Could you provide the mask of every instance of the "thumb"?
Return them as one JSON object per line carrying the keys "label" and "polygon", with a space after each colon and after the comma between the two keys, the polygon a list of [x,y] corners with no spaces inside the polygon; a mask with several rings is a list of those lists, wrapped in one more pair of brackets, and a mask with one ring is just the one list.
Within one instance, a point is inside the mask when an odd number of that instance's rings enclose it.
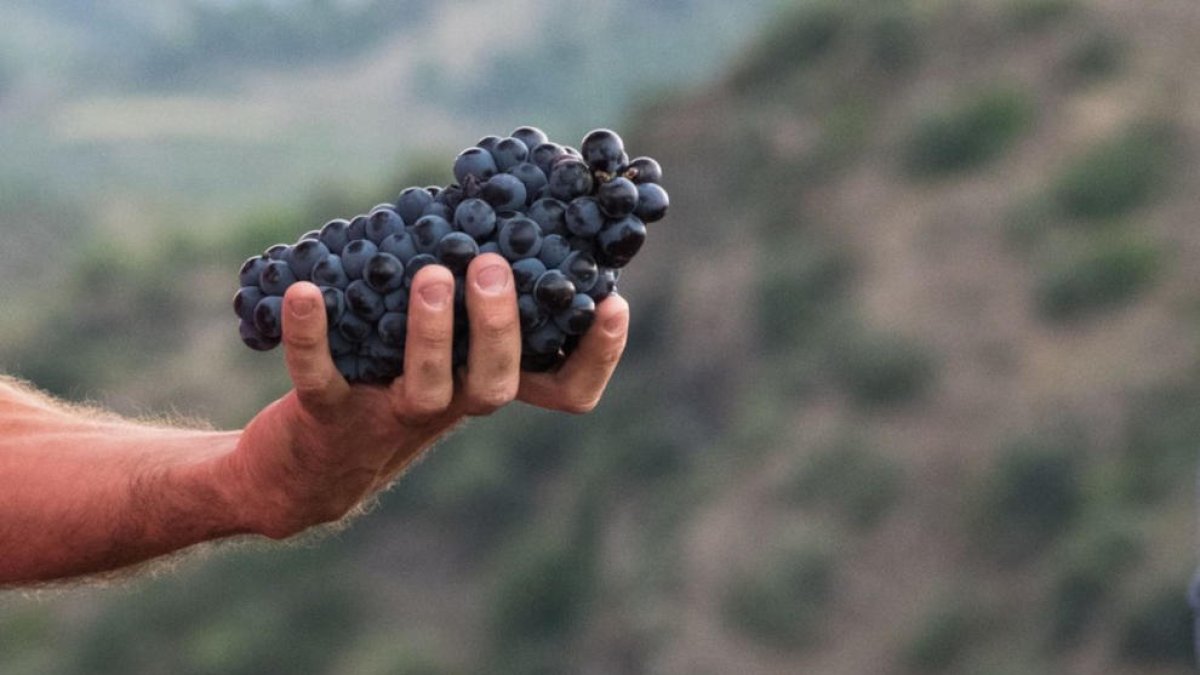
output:
{"label": "thumb", "polygon": [[308,282],[298,282],[288,288],[283,302],[283,341],[287,368],[301,404],[313,413],[336,406],[349,394],[349,385],[337,370],[331,356],[327,335],[327,322],[323,295],[316,286]]}

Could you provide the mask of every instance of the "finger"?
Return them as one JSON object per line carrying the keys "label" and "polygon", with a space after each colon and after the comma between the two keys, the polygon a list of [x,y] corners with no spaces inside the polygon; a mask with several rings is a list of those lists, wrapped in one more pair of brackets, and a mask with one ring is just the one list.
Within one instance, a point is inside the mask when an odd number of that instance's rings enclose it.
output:
{"label": "finger", "polygon": [[314,412],[333,408],[349,394],[349,385],[336,369],[331,356],[327,335],[327,322],[323,294],[314,284],[300,281],[287,289],[283,305],[283,341],[287,368],[298,397],[304,406]]}
{"label": "finger", "polygon": [[454,279],[448,269],[439,265],[429,265],[419,271],[413,281],[410,296],[404,364],[404,376],[396,381],[392,386],[393,407],[397,415],[409,418],[426,419],[446,409],[453,395],[452,353],[453,329]]}
{"label": "finger", "polygon": [[514,283],[510,265],[497,254],[484,254],[474,259],[467,273],[467,308],[470,320],[470,342],[465,391],[469,414],[477,415],[488,414],[516,398],[520,377],[521,336]]}
{"label": "finger", "polygon": [[629,317],[628,303],[619,296],[612,294],[597,307],[596,321],[581,341],[578,348],[556,374],[526,374],[522,376],[518,396],[522,401],[542,407],[576,413],[590,412],[597,405],[626,346]]}

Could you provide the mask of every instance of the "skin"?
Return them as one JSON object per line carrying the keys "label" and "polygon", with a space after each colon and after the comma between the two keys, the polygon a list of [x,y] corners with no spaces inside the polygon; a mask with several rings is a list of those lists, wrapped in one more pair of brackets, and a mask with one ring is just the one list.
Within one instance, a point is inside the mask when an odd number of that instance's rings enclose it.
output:
{"label": "skin", "polygon": [[141,424],[95,411],[69,407],[9,380],[0,380],[0,551],[0,585],[15,586],[113,572],[207,541],[245,534],[285,539],[314,526],[343,519],[368,497],[387,487],[442,435],[468,417],[490,414],[514,400],[569,413],[585,413],[595,408],[623,351],[628,329],[629,306],[617,295],[598,305],[596,322],[567,363],[556,373],[530,374],[519,371],[521,341],[514,282],[507,262],[489,253],[474,260],[467,274],[467,302],[472,334],[468,366],[452,373],[453,277],[443,266],[427,266],[413,279],[404,375],[387,387],[348,384],[334,368],[326,338],[326,319],[319,290],[309,282],[292,285],[284,300],[284,350],[293,389],[260,412],[241,432],[198,431]]}

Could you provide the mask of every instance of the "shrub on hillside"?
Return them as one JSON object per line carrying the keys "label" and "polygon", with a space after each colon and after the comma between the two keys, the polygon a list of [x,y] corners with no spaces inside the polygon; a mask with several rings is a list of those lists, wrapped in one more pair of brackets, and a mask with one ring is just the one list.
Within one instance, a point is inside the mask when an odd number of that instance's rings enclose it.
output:
{"label": "shrub on hillside", "polygon": [[1076,8],[1079,0],[1010,0],[1005,8],[1009,23],[1018,30],[1026,31],[1031,30],[1039,30],[1052,24],[1064,18]]}
{"label": "shrub on hillside", "polygon": [[936,361],[932,352],[922,345],[903,336],[859,331],[845,337],[831,348],[834,352],[832,362],[835,377],[856,403],[869,407],[899,404],[919,397],[929,389],[936,376]]}
{"label": "shrub on hillside", "polygon": [[834,443],[808,457],[783,486],[782,496],[789,501],[802,505],[823,505],[832,506],[855,527],[868,528],[876,524],[899,500],[903,487],[901,470],[896,462],[872,449],[861,439],[850,437]]}
{"label": "shrub on hillside", "polygon": [[1142,557],[1144,545],[1136,529],[1104,517],[1080,533],[1065,548],[1064,555],[1056,570],[1051,593],[1051,617],[1050,640],[1054,648],[1063,649],[1073,646],[1090,627],[1094,619],[1104,610],[1103,603],[1112,596],[1123,574]]}
{"label": "shrub on hillside", "polygon": [[1158,124],[1140,124],[1113,138],[1102,141],[1068,163],[1061,174],[1053,183],[1052,193],[1058,205],[1066,215],[1081,219],[1094,220],[1106,219],[1126,214],[1149,203],[1166,179],[1174,157],[1172,145],[1174,135],[1168,127]]}
{"label": "shrub on hillside", "polygon": [[903,650],[902,661],[909,672],[922,673],[944,672],[959,661],[967,650],[979,624],[979,618],[963,604],[956,601],[945,601],[931,610],[909,639]]}
{"label": "shrub on hillside", "polygon": [[1187,603],[1185,593],[1186,583],[1177,583],[1161,587],[1129,609],[1122,623],[1119,641],[1119,652],[1122,659],[1131,662],[1160,665],[1171,664],[1188,667],[1193,665],[1192,622],[1192,613]]}
{"label": "shrub on hillside", "polygon": [[1091,311],[1123,303],[1131,299],[1154,282],[1161,272],[1162,262],[1159,248],[1146,241],[1126,236],[1101,236],[1086,242],[1081,249],[1060,257],[1049,258],[1043,262],[1035,290],[1037,308],[1044,317],[1061,320],[1073,318]]}
{"label": "shrub on hillside", "polygon": [[789,74],[791,70],[807,66],[826,54],[833,46],[846,21],[844,11],[836,2],[824,1],[805,3],[781,15],[734,72],[732,80],[735,86],[745,89],[766,84]]}
{"label": "shrub on hillside", "polygon": [[725,591],[722,604],[722,613],[726,626],[760,643],[778,648],[800,648],[815,642],[825,617],[825,610],[834,596],[834,560],[826,551],[809,546],[767,550],[767,556],[751,569],[740,571]]}
{"label": "shrub on hillside", "polygon": [[975,168],[999,157],[1028,129],[1033,120],[1034,108],[1026,93],[1010,88],[995,88],[962,98],[946,109],[919,120],[909,133],[903,147],[903,157],[906,169],[913,176],[939,176]]}
{"label": "shrub on hillside", "polygon": [[1095,32],[1087,36],[1070,50],[1063,64],[1064,74],[1069,81],[1075,84],[1089,84],[1107,79],[1115,75],[1122,68],[1126,54],[1126,46],[1119,38],[1107,32]]}

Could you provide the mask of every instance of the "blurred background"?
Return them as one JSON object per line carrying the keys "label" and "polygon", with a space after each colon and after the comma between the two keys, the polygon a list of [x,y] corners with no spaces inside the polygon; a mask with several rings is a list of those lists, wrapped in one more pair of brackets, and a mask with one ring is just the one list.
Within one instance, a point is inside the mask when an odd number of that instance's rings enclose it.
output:
{"label": "blurred background", "polygon": [[660,159],[674,206],[621,283],[635,310],[630,349],[600,409],[583,419],[517,407],[471,425],[440,446],[348,531],[303,545],[233,547],[179,564],[171,573],[114,587],[0,596],[0,673],[637,674],[1190,673],[1190,623],[1183,593],[1195,559],[1194,460],[1200,445],[1200,264],[1200,66],[1200,11],[1193,0],[750,0],[730,1],[370,0],[4,0],[0,19],[0,368],[70,400],[90,400],[129,415],[186,417],[233,429],[288,388],[279,353],[254,354],[240,344],[230,303],[241,261],[267,246],[394,197],[403,186],[448,182],[452,155],[481,137],[530,123],[569,143],[598,125],[619,130],[632,152]]}

